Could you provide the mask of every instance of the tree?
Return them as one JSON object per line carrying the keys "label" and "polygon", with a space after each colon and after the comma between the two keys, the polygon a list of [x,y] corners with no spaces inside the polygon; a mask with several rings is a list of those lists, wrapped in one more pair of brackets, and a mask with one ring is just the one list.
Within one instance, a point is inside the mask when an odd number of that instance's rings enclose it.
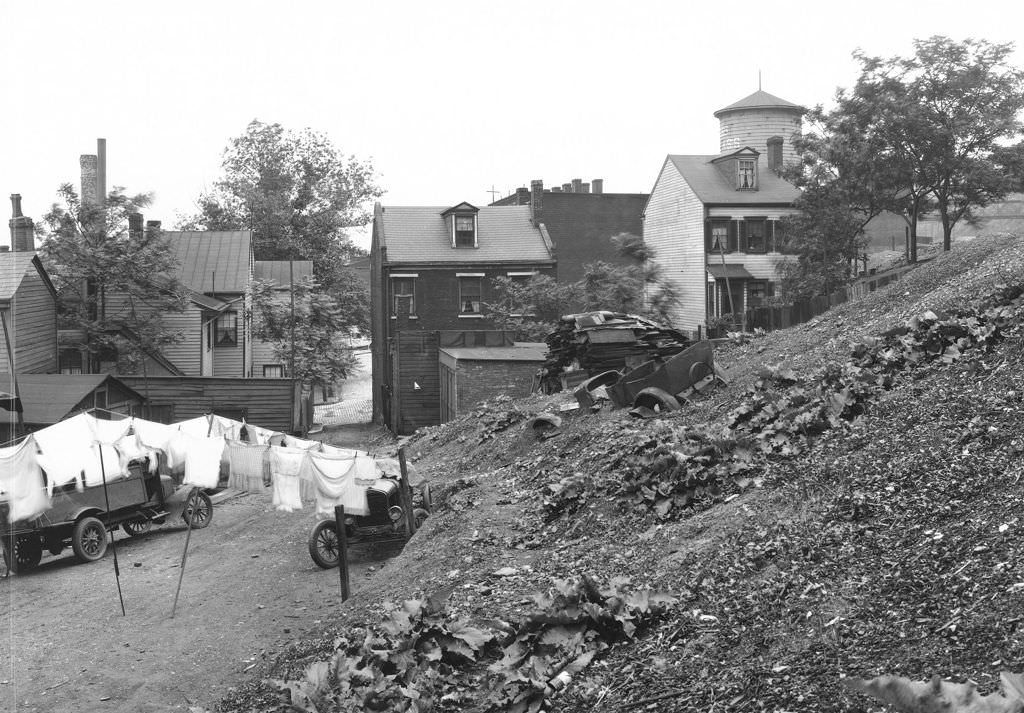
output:
{"label": "tree", "polygon": [[315,278],[323,290],[331,290],[342,277],[343,267],[352,257],[366,253],[353,245],[346,231],[351,228],[365,226],[372,220],[372,201],[383,193],[374,182],[374,172],[371,163],[342,156],[324,134],[308,129],[295,133],[277,124],[267,124],[254,120],[248,125],[244,134],[230,141],[222,160],[223,176],[210,192],[199,197],[197,214],[181,221],[181,228],[214,230],[235,229],[252,229],[255,259],[264,260],[308,259],[313,261]]}
{"label": "tree", "polygon": [[943,223],[943,248],[949,250],[953,226],[962,219],[971,220],[974,210],[1006,195],[1011,185],[993,158],[1001,144],[1018,137],[1024,128],[1019,116],[1024,106],[1024,71],[1007,64],[1014,46],[970,39],[958,43],[940,35],[914,41],[914,56],[883,59],[855,52],[863,68],[846,106],[866,120],[866,134],[881,147],[873,163],[902,189],[893,206],[905,215],[911,228],[911,262],[916,261],[916,227],[918,218],[932,200]]}
{"label": "tree", "polygon": [[[250,284],[248,295],[253,310],[253,333],[255,337],[272,344],[275,358],[289,366],[290,375],[311,387],[325,387],[347,377],[355,364],[348,341],[357,330],[369,331],[365,289],[355,284],[357,278],[342,275],[335,289],[329,292],[322,291],[314,279],[307,278],[294,284],[294,322],[292,318],[292,297],[290,291],[281,289],[271,281],[255,280]],[[362,320],[353,320],[353,315],[361,316]]]}
{"label": "tree", "polygon": [[129,215],[149,205],[152,199],[150,194],[127,196],[123,188],[115,187],[103,205],[83,204],[71,184],[63,184],[58,192],[60,199],[43,218],[43,242],[39,250],[41,259],[60,295],[58,316],[60,328],[84,330],[89,351],[104,362],[116,353],[118,372],[135,374],[143,364],[145,356],[179,340],[182,335],[164,326],[162,317],[168,313],[182,311],[186,305],[187,291],[176,278],[177,266],[170,245],[163,239],[159,230],[129,230]]}

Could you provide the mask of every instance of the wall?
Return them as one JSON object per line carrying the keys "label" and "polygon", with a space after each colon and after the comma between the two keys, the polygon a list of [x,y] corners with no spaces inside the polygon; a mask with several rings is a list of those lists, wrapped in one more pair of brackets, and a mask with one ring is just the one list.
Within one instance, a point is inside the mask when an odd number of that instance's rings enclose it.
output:
{"label": "wall", "polygon": [[440,423],[440,385],[438,363],[438,334],[433,331],[403,331],[398,333],[394,340],[393,370],[390,381],[393,394],[390,428],[397,434],[409,434],[419,428]]}
{"label": "wall", "polygon": [[762,167],[767,167],[767,139],[773,136],[781,136],[783,140],[782,156],[784,165],[798,160],[792,144],[793,133],[801,131],[801,117],[794,112],[783,110],[762,110],[742,110],[732,111],[720,117],[720,154],[749,146],[761,154]]}
{"label": "wall", "polygon": [[[5,316],[15,354],[17,372],[24,373],[57,373],[57,327],[54,298],[35,266],[29,265],[13,300],[12,310],[8,310]],[[6,348],[4,347],[0,367],[9,372]]]}
{"label": "wall", "polygon": [[457,416],[473,410],[481,401],[488,400],[500,395],[507,395],[516,398],[526,397],[530,394],[534,377],[543,362],[539,361],[458,360],[456,366]]}

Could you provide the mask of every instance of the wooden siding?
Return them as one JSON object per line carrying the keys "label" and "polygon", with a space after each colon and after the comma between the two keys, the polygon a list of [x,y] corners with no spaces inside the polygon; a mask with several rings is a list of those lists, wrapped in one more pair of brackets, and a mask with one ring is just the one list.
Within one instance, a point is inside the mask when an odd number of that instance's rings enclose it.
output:
{"label": "wooden siding", "polygon": [[238,334],[239,343],[232,347],[214,347],[213,352],[213,372],[210,376],[219,377],[245,377],[244,364],[244,347],[241,341],[242,337],[241,325],[239,325]]}
{"label": "wooden siding", "polygon": [[672,314],[673,327],[684,331],[695,332],[705,324],[706,302],[706,277],[704,267],[704,212],[703,205],[686,183],[672,162],[667,160],[664,165],[653,190],[645,212],[643,234],[644,242],[654,249],[656,262],[663,268],[663,273],[676,289],[680,298],[680,305]]}
{"label": "wooden siding", "polygon": [[241,410],[248,422],[272,430],[291,433],[297,431],[299,422],[298,410],[299,392],[298,385],[291,379],[192,377],[156,377],[118,376],[120,380],[147,398],[156,411],[170,405],[170,421],[186,420],[218,409]]}
{"label": "wooden siding", "polygon": [[440,385],[439,381],[438,338],[437,331],[404,331],[397,334],[392,386],[397,402],[393,411],[394,431],[398,434],[409,434],[421,427],[440,424]]}
{"label": "wooden siding", "polygon": [[[30,265],[12,300],[12,308],[5,313],[15,358],[14,371],[24,373],[54,373],[58,372],[57,349],[57,326],[54,298],[36,269]],[[5,372],[11,373],[6,347],[0,364]]]}
{"label": "wooden siding", "polygon": [[202,311],[195,305],[190,303],[182,312],[164,314],[163,321],[165,328],[178,332],[182,338],[177,342],[164,348],[162,353],[187,376],[201,376],[201,359],[203,346],[201,342],[202,330]]}
{"label": "wooden siding", "polygon": [[252,352],[252,371],[251,376],[256,377],[263,377],[263,367],[266,365],[279,365],[283,367],[286,373],[288,365],[274,355],[274,346],[272,343],[258,340],[253,340],[251,344]]}
{"label": "wooden siding", "polygon": [[767,170],[767,140],[773,136],[781,136],[783,140],[782,154],[784,164],[796,161],[797,157],[792,145],[792,135],[801,130],[801,119],[791,111],[759,109],[755,110],[731,112],[720,118],[720,152],[723,153],[749,146],[761,154],[760,169]]}

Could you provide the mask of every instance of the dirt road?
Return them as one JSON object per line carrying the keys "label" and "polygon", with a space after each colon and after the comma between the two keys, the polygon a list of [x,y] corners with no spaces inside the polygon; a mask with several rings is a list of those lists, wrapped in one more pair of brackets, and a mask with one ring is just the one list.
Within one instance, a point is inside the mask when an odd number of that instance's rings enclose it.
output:
{"label": "dirt road", "polygon": [[[244,494],[216,504],[211,526],[192,532],[186,568],[175,617],[170,618],[186,538],[185,523],[165,525],[136,540],[115,532],[126,616],[121,613],[111,551],[99,562],[81,565],[68,550],[57,557],[46,556],[36,571],[0,580],[0,711],[11,713],[101,711],[141,713],[152,711],[188,711],[190,706],[211,706],[228,688],[260,672],[264,661],[317,623],[330,618],[340,607],[338,570],[319,570],[307,554],[306,538],[315,521],[311,504],[299,513],[281,513],[271,508],[269,495]],[[351,571],[352,590],[372,585],[373,570],[380,568],[379,552],[353,552]]]}

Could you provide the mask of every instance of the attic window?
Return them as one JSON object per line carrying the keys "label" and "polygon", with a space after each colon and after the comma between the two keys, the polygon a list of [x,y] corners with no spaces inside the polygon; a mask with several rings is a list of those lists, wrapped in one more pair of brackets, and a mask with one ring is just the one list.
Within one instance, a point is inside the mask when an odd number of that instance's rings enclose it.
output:
{"label": "attic window", "polygon": [[756,164],[754,159],[738,159],[738,178],[737,189],[754,189],[756,186]]}
{"label": "attic window", "polygon": [[477,246],[476,235],[476,220],[474,215],[456,215],[454,218],[453,233],[454,231],[453,246],[457,248],[473,248]]}

